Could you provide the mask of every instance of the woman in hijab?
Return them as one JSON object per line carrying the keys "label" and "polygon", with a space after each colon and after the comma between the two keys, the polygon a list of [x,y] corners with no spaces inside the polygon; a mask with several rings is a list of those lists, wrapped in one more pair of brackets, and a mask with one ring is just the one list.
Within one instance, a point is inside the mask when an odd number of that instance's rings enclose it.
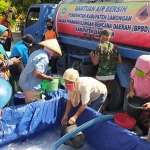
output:
{"label": "woman in hijab", "polygon": [[39,45],[43,46],[45,48],[34,51],[31,55],[30,55],[26,66],[22,72],[20,76],[19,83],[20,88],[23,90],[25,97],[25,101],[26,103],[41,99],[40,98],[40,96],[41,86],[42,80],[47,79],[45,80],[52,81],[53,79],[53,77],[46,75],[48,67],[49,61],[52,57],[56,57],[60,55],[61,57],[62,53],[58,43],[56,39],[51,39],[39,43]]}
{"label": "woman in hijab", "polygon": [[[9,59],[7,55],[5,50],[4,49],[3,44],[4,44],[6,39],[8,35],[8,28],[4,27],[6,26],[0,25],[0,52],[1,56],[0,54],[0,59],[4,60],[5,59],[7,61],[8,60],[10,61],[6,63],[12,62],[11,63],[11,65],[13,64],[17,64],[21,61],[15,57],[11,59]],[[3,58],[1,57],[5,57]]]}
{"label": "woman in hijab", "polygon": [[[92,108],[97,111],[101,111],[102,107],[107,95],[107,89],[105,85],[99,81],[91,77],[79,77],[79,75],[78,71],[72,68],[66,70],[63,76],[64,81],[65,79],[65,84],[68,91],[68,99],[67,101],[65,113],[61,121],[62,124],[68,124],[66,123],[73,124],[74,124],[81,113],[85,110],[86,106],[88,106]],[[74,107],[78,106],[81,101],[81,105],[75,114],[75,115],[70,118],[68,122],[68,115],[72,107]]]}
{"label": "woman in hijab", "polygon": [[[138,121],[139,126],[142,127],[143,131],[147,133],[148,131],[148,127],[150,131],[150,129],[149,124],[150,126],[150,103],[149,105],[150,99],[150,55],[141,55],[137,60],[134,68],[132,69],[131,74],[130,88],[130,92],[128,93],[126,97],[129,98],[129,97],[133,98],[133,96],[137,96],[142,98],[145,99],[146,99],[147,103],[143,105],[144,109],[144,110],[141,117]],[[149,140],[148,140],[150,143],[150,136],[149,134]]]}
{"label": "woman in hijab", "polygon": [[[20,61],[19,59],[15,57],[10,59],[8,57],[5,50],[4,49],[3,44],[5,44],[5,41],[8,35],[8,28],[4,27],[6,26],[0,25],[0,77],[4,78],[5,80],[9,80],[12,86],[14,92],[14,85],[13,87],[12,83],[10,79],[13,77],[11,75],[10,77],[9,66],[11,65],[15,65],[19,63]],[[13,105],[12,98],[9,103],[9,105]],[[0,109],[0,115],[2,111]]]}

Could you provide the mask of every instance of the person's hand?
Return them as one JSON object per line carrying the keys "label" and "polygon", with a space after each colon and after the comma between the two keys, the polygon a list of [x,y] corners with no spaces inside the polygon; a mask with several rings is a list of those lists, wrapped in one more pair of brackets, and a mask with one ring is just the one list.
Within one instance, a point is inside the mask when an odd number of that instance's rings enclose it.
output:
{"label": "person's hand", "polygon": [[51,81],[49,82],[53,81],[54,77],[49,76],[48,81]]}
{"label": "person's hand", "polygon": [[63,125],[67,124],[68,118],[68,116],[66,115],[64,115],[61,121],[62,126]]}
{"label": "person's hand", "polygon": [[76,123],[76,119],[78,119],[74,116],[70,118],[68,122],[71,126],[72,125]]}
{"label": "person's hand", "polygon": [[15,65],[19,63],[20,63],[21,56],[20,58],[13,57],[12,59],[11,57],[11,59]]}
{"label": "person's hand", "polygon": [[131,91],[127,94],[126,98],[128,99],[129,97],[133,98],[134,94],[134,93],[135,92]]}
{"label": "person's hand", "polygon": [[150,108],[150,102],[146,103],[141,106],[145,109],[143,110],[149,110]]}
{"label": "person's hand", "polygon": [[93,52],[92,50],[89,54],[91,57],[95,54]]}

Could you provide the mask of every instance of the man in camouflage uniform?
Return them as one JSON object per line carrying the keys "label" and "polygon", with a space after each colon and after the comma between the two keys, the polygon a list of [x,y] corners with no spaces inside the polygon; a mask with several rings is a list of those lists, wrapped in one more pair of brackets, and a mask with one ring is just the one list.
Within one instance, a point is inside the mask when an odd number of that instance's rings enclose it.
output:
{"label": "man in camouflage uniform", "polygon": [[[112,92],[114,84],[114,81],[116,73],[116,65],[123,62],[122,61],[118,48],[117,47],[117,46],[110,42],[109,41],[109,40],[111,36],[111,31],[109,30],[103,30],[100,35],[100,45],[99,43],[97,47],[94,55],[93,51],[91,52],[90,53],[91,58],[94,65],[98,65],[98,70],[96,76],[97,79],[102,82],[106,85],[108,91],[108,95],[110,95]],[[105,105],[104,108],[106,105],[105,103]]]}

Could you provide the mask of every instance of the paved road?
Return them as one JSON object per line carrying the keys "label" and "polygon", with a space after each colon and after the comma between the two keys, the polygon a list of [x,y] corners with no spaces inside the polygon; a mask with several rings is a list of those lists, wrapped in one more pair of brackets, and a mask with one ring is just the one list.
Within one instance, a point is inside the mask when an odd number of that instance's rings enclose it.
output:
{"label": "paved road", "polygon": [[16,43],[21,40],[21,36],[20,32],[13,32],[13,37],[14,41],[12,42],[12,46],[10,47],[13,47],[15,43]]}

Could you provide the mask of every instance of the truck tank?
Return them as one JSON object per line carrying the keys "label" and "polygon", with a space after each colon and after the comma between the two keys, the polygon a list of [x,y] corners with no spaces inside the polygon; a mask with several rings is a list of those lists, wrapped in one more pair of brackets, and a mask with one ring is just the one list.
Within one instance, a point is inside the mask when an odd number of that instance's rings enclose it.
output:
{"label": "truck tank", "polygon": [[99,35],[101,30],[106,29],[110,29],[113,33],[110,41],[117,43],[125,45],[129,45],[139,47],[150,48],[150,41],[149,43],[150,35],[150,2],[146,1],[132,0],[133,1],[126,0],[122,1],[116,0],[107,0],[102,2],[98,1],[85,1],[64,1],[60,6],[57,12],[56,19],[56,28],[58,33],[72,36],[82,38],[86,38],[90,40],[99,40]]}

